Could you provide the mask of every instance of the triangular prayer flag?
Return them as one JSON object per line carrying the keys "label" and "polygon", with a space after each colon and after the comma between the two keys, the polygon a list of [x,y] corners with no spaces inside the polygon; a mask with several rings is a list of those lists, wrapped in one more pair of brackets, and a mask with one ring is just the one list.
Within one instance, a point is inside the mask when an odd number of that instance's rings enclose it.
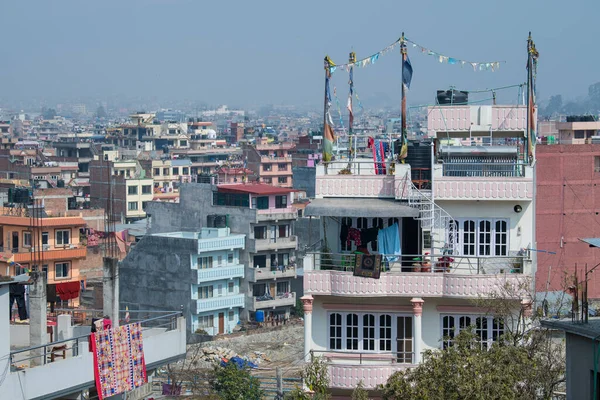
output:
{"label": "triangular prayer flag", "polygon": [[408,88],[410,88],[413,73],[413,69],[409,59],[408,55],[406,55],[406,59],[403,64],[402,77],[403,84]]}

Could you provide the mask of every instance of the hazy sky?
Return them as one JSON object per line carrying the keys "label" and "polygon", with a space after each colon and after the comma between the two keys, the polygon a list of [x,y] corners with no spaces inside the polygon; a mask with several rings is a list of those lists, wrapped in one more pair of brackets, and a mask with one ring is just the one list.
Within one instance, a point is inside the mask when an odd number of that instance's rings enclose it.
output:
{"label": "hazy sky", "polygon": [[[506,60],[498,72],[473,72],[471,68],[442,64],[410,47],[409,54],[415,71],[409,99],[413,102],[431,102],[436,90],[453,85],[460,89],[473,90],[525,82],[526,44],[527,32],[531,30],[540,53],[538,83],[540,98],[560,93],[569,98],[585,95],[589,84],[599,81],[598,20],[600,0],[515,0],[431,1],[369,0],[235,1],[181,0],[19,1],[3,0],[0,7],[2,47],[0,66],[0,101],[10,103],[14,100],[43,99],[49,103],[81,98],[107,99],[138,98],[170,101],[176,99],[249,106],[260,104],[321,104],[323,93],[323,56],[328,53],[337,63],[345,62],[352,47],[360,58],[372,54],[397,39],[403,30],[408,38],[445,55],[476,61]],[[397,49],[371,66],[355,72],[356,88],[368,108],[370,99],[380,96],[394,102],[400,99],[400,57]],[[334,83],[341,101],[347,94],[347,73],[336,72]],[[517,92],[513,90],[500,97],[506,102],[516,100]]]}

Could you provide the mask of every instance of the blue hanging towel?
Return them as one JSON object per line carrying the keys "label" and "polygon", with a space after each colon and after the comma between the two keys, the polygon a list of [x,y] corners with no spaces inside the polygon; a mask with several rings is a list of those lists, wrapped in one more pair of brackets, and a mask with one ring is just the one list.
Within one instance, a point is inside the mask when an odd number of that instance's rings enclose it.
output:
{"label": "blue hanging towel", "polygon": [[385,255],[386,260],[389,262],[394,262],[399,258],[395,256],[401,256],[401,251],[399,231],[399,227],[397,223],[394,224],[384,229],[379,230],[378,235],[378,243],[379,249],[381,254]]}

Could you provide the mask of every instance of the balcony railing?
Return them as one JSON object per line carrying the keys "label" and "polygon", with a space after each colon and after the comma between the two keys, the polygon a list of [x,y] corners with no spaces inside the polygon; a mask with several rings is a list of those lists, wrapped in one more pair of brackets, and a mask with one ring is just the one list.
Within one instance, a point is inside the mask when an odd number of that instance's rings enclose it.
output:
{"label": "balcony railing", "polygon": [[[45,365],[55,361],[56,358],[65,359],[79,356],[82,351],[82,344],[89,341],[90,334],[80,336],[56,341],[42,345],[15,350],[10,352],[10,364],[16,368],[21,368],[24,366],[29,366],[31,360],[37,360],[36,365]],[[169,331],[177,329],[177,318],[181,316],[181,312],[175,312],[169,313],[165,312],[148,311],[144,313],[162,314],[140,320],[130,319],[130,322],[139,322],[143,327],[142,331],[159,328],[165,331]],[[71,314],[66,310],[57,310],[57,314]],[[91,315],[97,310],[80,310],[81,312],[86,311]],[[138,313],[136,310],[130,313]],[[98,315],[102,315],[101,311]],[[87,346],[84,346],[87,351]]]}
{"label": "balcony railing", "polygon": [[195,282],[199,283],[216,280],[223,279],[240,278],[244,278],[244,265],[232,265],[234,266],[220,267],[211,268],[203,269],[197,269],[193,270],[194,280]]}
{"label": "balcony railing", "polygon": [[[88,334],[36,346],[10,351],[10,369],[5,377],[0,397],[9,398],[73,398],[94,387],[93,355],[88,349],[89,333]],[[143,342],[146,367],[149,371],[186,357],[186,327],[185,320],[179,312],[157,316],[140,321],[143,328]]]}
{"label": "balcony railing", "polygon": [[297,248],[297,236],[293,235],[289,237],[281,237],[273,239],[255,239],[255,243],[256,251],[261,251],[278,249],[283,248]]}
{"label": "balcony railing", "polygon": [[285,306],[294,306],[296,303],[296,292],[289,292],[287,293],[281,294],[274,297],[267,295],[253,297],[253,311],[261,309],[273,308]]}
{"label": "balcony railing", "polygon": [[471,163],[466,162],[464,163],[443,163],[443,176],[452,177],[525,177],[525,164],[516,162],[484,163],[475,162]]}
{"label": "balcony railing", "polygon": [[238,294],[234,295],[220,297],[216,297],[205,299],[201,299],[197,300],[196,313],[222,309],[229,309],[237,307],[244,307],[245,303],[244,294]]}
{"label": "balcony railing", "polygon": [[[381,272],[404,273],[424,272],[431,273],[492,275],[502,273],[521,274],[528,256],[524,255],[494,256],[485,257],[436,254],[432,255],[379,255],[381,259]],[[307,253],[305,257],[304,266],[311,265],[313,270],[327,270],[353,272],[356,264],[357,253],[330,253],[316,252],[314,253]]]}
{"label": "balcony railing", "polygon": [[257,209],[257,217],[259,221],[269,220],[274,219],[296,219],[298,213],[296,208],[292,207],[288,207],[284,208],[275,208],[261,209]]}
{"label": "balcony railing", "polygon": [[237,237],[214,238],[210,239],[200,239],[198,243],[198,251],[202,252],[240,248],[244,247],[244,236],[239,236]]}
{"label": "balcony railing", "polygon": [[267,279],[289,278],[293,278],[297,276],[297,272],[295,266],[289,266],[281,268],[277,267],[265,268],[248,268],[248,279],[255,282],[255,281]]}

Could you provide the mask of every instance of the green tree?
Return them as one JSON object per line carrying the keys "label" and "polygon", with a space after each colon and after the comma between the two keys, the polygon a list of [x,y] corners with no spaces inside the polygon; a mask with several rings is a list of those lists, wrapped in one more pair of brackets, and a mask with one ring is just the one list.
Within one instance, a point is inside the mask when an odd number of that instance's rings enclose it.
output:
{"label": "green tree", "polygon": [[291,393],[286,396],[286,400],[325,400],[330,398],[329,387],[329,380],[327,362],[321,357],[312,357],[311,362],[307,364],[301,374],[304,385],[308,391],[303,390],[302,388],[296,387]]}
{"label": "green tree", "polygon": [[96,113],[96,117],[101,119],[107,117],[107,114],[105,108],[101,105],[97,108]]}
{"label": "green tree", "polygon": [[594,111],[596,111],[600,109],[600,81],[589,86],[588,91],[588,96],[590,104]]}
{"label": "green tree", "polygon": [[423,362],[414,368],[393,374],[381,388],[383,399],[401,400],[406,399],[447,399],[451,400],[466,399],[551,399],[554,392],[564,383],[565,375],[564,347],[562,343],[553,341],[550,331],[539,326],[539,316],[535,313],[531,316],[526,316],[525,309],[521,307],[521,299],[532,299],[533,284],[529,279],[524,279],[516,285],[511,284],[499,285],[496,290],[482,298],[474,300],[474,304],[504,322],[505,334],[496,343],[481,342],[473,327],[461,331],[459,335],[453,339],[453,345],[441,350],[428,350],[423,353]]}
{"label": "green tree", "polygon": [[211,386],[220,399],[227,400],[261,400],[265,394],[261,389],[259,380],[251,375],[248,368],[239,368],[233,363],[228,363],[223,367],[216,365],[214,371],[214,376],[211,382]]}
{"label": "green tree", "polygon": [[354,400],[369,400],[368,394],[367,390],[364,389],[364,385],[362,381],[360,381],[357,386],[353,391],[351,399]]}
{"label": "green tree", "polygon": [[560,113],[563,107],[563,103],[562,96],[560,95],[553,95],[555,96],[551,96],[549,101],[547,105],[544,110],[544,114],[548,116],[552,116],[556,114]]}

